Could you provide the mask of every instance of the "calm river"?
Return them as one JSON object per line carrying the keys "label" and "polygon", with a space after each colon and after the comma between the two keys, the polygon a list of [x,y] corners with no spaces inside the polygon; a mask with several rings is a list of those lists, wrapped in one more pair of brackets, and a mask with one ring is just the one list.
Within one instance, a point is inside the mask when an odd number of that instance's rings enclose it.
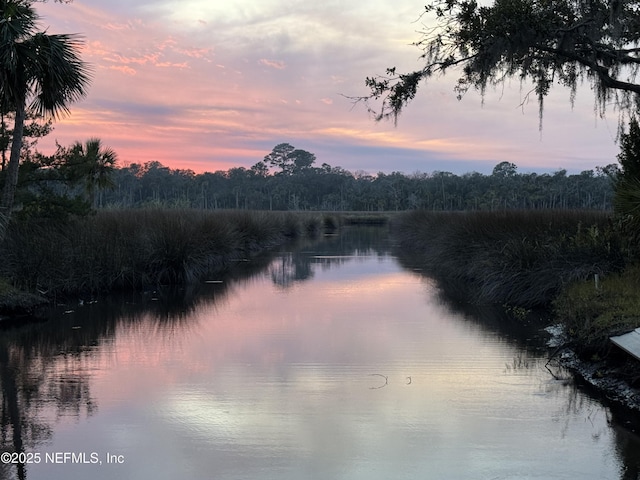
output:
{"label": "calm river", "polygon": [[545,352],[532,346],[540,341],[535,328],[527,332],[503,328],[508,320],[479,318],[452,308],[441,299],[435,284],[412,269],[399,266],[381,229],[353,229],[342,235],[280,253],[268,260],[243,264],[243,275],[215,279],[189,290],[172,293],[161,291],[63,307],[57,319],[2,333],[0,351],[2,390],[2,460],[26,462],[0,465],[0,478],[57,479],[255,479],[266,480],[343,479],[347,480],[404,479],[640,479],[640,439],[623,427],[608,408],[576,387],[566,372],[546,366]]}

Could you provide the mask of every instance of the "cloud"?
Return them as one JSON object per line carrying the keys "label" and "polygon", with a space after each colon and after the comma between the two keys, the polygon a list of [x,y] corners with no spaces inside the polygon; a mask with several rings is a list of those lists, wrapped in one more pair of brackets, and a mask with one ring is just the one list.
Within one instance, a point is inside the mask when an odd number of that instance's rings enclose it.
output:
{"label": "cloud", "polygon": [[120,54],[114,53],[109,57],[105,57],[104,60],[108,62],[118,63],[126,65],[131,64],[145,65],[146,64],[156,64],[160,55],[158,54],[149,54],[137,56],[124,56]]}
{"label": "cloud", "polygon": [[132,76],[137,74],[137,72],[135,69],[125,65],[115,65],[117,66],[113,66],[107,67],[111,70],[113,70],[118,71],[126,75],[128,75]]}
{"label": "cloud", "polygon": [[259,60],[259,63],[268,67],[273,68],[279,70],[283,70],[287,67],[286,66],[285,62],[281,61],[272,60],[264,59],[264,58]]}
{"label": "cloud", "polygon": [[522,168],[538,166],[582,170],[615,161],[616,147],[606,120],[594,121],[591,91],[580,92],[573,111],[561,89],[548,99],[542,136],[538,130],[537,107],[518,108],[522,101],[519,84],[505,86],[504,92],[488,92],[484,101],[473,91],[460,102],[454,97],[455,74],[429,79],[395,125],[391,122],[374,122],[364,107],[338,95],[367,95],[364,79],[394,65],[402,72],[420,67],[420,50],[409,45],[418,39],[415,22],[421,10],[413,0],[373,0],[369,2],[311,2],[300,0],[239,0],[235,2],[213,2],[206,0],[184,0],[179,7],[167,0],[86,0],[63,5],[52,2],[37,4],[54,32],[84,32],[87,43],[81,54],[97,70],[87,100],[71,106],[72,116],[57,123],[54,135],[63,142],[98,136],[117,151],[122,159],[132,162],[153,159],[172,166],[194,164],[215,169],[222,165],[252,166],[278,143],[287,142],[316,153],[318,160],[353,170],[384,171],[447,170],[446,161],[457,174],[459,169],[488,171],[501,160],[512,161]]}
{"label": "cloud", "polygon": [[209,59],[213,54],[213,48],[181,48],[175,47],[175,51],[181,54],[192,58],[205,59]]}
{"label": "cloud", "polygon": [[128,23],[113,23],[109,22],[109,23],[104,24],[103,28],[107,30],[118,31],[126,30],[130,30],[131,28],[131,24],[127,22]]}
{"label": "cloud", "polygon": [[154,67],[165,68],[179,68],[181,69],[188,68],[188,66],[187,62],[178,63],[166,62],[159,62],[154,64],[156,66]]}

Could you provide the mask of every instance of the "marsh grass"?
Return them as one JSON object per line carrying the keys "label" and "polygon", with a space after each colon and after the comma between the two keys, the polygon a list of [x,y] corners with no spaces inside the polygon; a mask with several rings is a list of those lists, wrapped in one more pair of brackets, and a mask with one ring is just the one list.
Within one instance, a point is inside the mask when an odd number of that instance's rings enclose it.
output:
{"label": "marsh grass", "polygon": [[19,314],[30,313],[38,307],[47,303],[47,301],[43,296],[21,291],[0,278],[0,320],[4,314]]}
{"label": "marsh grass", "polygon": [[0,275],[19,288],[51,295],[67,295],[82,292],[102,292],[117,289],[139,288],[159,284],[179,284],[193,282],[212,272],[226,268],[232,260],[250,257],[287,240],[319,232],[323,220],[321,215],[288,213],[284,212],[212,211],[149,208],[145,209],[114,210],[100,211],[94,216],[72,219],[65,223],[57,223],[50,220],[31,220],[12,225],[2,249],[4,261],[0,267]]}
{"label": "marsh grass", "polygon": [[445,285],[459,289],[457,296],[477,304],[501,304],[527,308],[547,306],[561,289],[573,281],[616,270],[622,267],[623,260],[618,241],[606,213],[589,211],[526,211],[477,212],[439,212],[415,211],[399,216],[392,225],[401,251],[418,256],[424,269]]}
{"label": "marsh grass", "polygon": [[632,265],[621,272],[612,274],[600,280],[597,285],[592,279],[574,282],[560,293],[554,302],[554,310],[558,319],[564,324],[566,331],[582,355],[593,355],[604,356],[609,347],[608,337],[623,334],[640,326],[640,265]]}

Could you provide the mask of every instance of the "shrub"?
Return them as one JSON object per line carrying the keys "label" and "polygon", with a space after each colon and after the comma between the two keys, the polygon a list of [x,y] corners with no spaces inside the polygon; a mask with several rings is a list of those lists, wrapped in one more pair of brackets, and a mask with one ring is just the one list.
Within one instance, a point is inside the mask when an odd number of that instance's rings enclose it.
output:
{"label": "shrub", "polygon": [[602,354],[609,346],[608,337],[625,333],[640,326],[640,291],[636,288],[640,281],[640,265],[632,265],[622,272],[612,274],[599,280],[597,286],[594,279],[575,281],[559,294],[553,305],[556,316],[563,324],[567,333],[581,353],[585,355]]}

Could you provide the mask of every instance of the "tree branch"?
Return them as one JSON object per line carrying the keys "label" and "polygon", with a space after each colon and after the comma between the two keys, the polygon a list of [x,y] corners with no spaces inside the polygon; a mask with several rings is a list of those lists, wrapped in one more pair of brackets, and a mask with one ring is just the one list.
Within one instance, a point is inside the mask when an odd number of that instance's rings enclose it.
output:
{"label": "tree branch", "polygon": [[608,88],[612,88],[635,93],[640,94],[640,85],[634,83],[622,81],[610,76],[608,68],[601,65],[596,62],[578,54],[564,50],[538,45],[536,48],[542,51],[572,60],[588,68],[597,75],[603,85]]}

